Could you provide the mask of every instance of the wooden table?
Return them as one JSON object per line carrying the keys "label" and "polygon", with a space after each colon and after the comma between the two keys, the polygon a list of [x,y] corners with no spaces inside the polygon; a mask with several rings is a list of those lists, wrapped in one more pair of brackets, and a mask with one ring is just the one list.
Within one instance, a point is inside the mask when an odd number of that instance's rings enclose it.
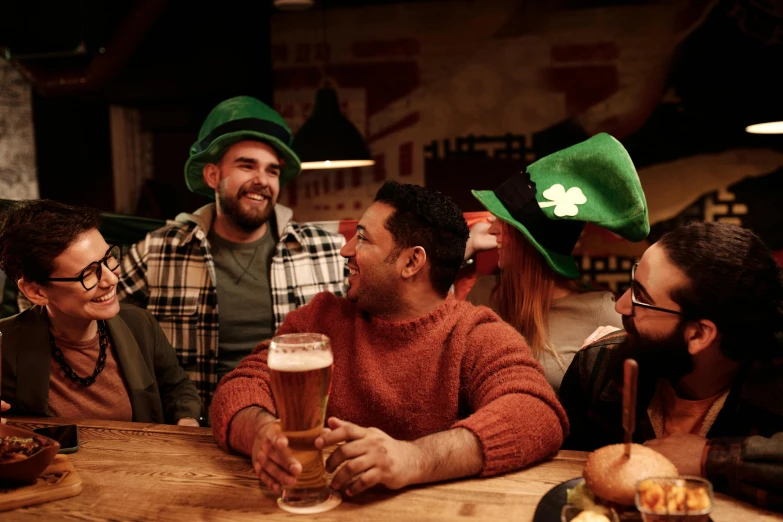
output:
{"label": "wooden table", "polygon": [[[75,421],[43,419],[9,419],[12,425],[29,428],[53,424],[75,423],[79,425],[80,450],[69,456],[83,481],[83,492],[76,497],[7,512],[0,515],[3,520],[23,521],[44,519],[194,521],[251,520],[255,522],[307,517],[281,512],[273,498],[263,492],[247,458],[224,453],[216,444],[209,429],[147,424],[104,421]],[[525,470],[489,479],[474,479],[410,488],[396,492],[368,492],[355,499],[345,499],[337,509],[312,517],[322,521],[369,520],[377,522],[386,521],[450,520],[531,521],[539,499],[555,485],[581,475],[587,452],[560,451],[554,459]],[[712,517],[715,522],[782,520],[779,516],[717,494],[716,505]]]}

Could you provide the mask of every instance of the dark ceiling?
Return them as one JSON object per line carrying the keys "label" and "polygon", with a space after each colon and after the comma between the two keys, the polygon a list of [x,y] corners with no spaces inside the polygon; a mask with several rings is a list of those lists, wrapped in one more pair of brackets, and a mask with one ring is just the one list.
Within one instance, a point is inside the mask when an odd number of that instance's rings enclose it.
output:
{"label": "dark ceiling", "polygon": [[[20,65],[41,95],[77,92],[89,92],[115,102],[159,103],[181,98],[219,97],[230,93],[234,84],[238,90],[251,91],[264,98],[271,96],[271,64],[269,60],[269,17],[276,12],[270,0],[203,2],[174,0],[3,0],[0,12],[0,51]],[[779,85],[771,79],[783,65],[780,42],[761,41],[768,21],[750,12],[766,12],[783,16],[783,0],[722,0],[714,10],[720,14],[684,44],[684,48],[702,45],[705,59],[696,65],[700,74],[692,74],[695,89],[702,89],[707,83],[713,87],[705,91],[706,101],[713,101],[724,83],[756,83],[752,88],[765,96]],[[519,0],[521,7],[536,5],[548,11],[602,6],[648,3],[652,0]],[[382,4],[435,3],[439,0],[316,0],[315,8],[359,8]],[[462,0],[467,3],[479,4],[479,0]]]}
{"label": "dark ceiling", "polygon": [[269,60],[269,18],[272,12],[271,3],[222,0],[218,10],[213,3],[178,0],[115,0],[108,2],[97,0],[57,0],[48,2],[10,0],[3,3],[4,11],[0,21],[0,45],[29,79],[39,95],[77,94],[114,103],[151,104],[181,100],[185,103],[202,98],[217,99],[241,90],[268,100],[271,96],[271,64]]}
{"label": "dark ceiling", "polygon": [[[270,17],[276,12],[270,0],[223,0],[211,3],[175,0],[3,0],[0,12],[0,49],[27,76],[39,96],[47,97],[68,94],[109,103],[139,106],[210,106],[216,101],[237,94],[251,94],[271,102],[273,81],[270,54]],[[702,26],[681,44],[669,83],[696,113],[717,113],[723,119],[749,118],[753,120],[780,109],[783,89],[783,0],[720,0]],[[519,0],[521,8],[535,5],[547,11],[648,2],[652,0]],[[316,8],[361,8],[379,4],[435,3],[439,0],[316,0]],[[691,6],[700,9],[711,0],[689,0]],[[479,6],[479,0],[462,0]]]}
{"label": "dark ceiling", "polygon": [[[170,172],[179,179],[186,152],[205,114],[219,101],[242,93],[272,102],[273,79],[270,52],[270,17],[276,13],[271,0],[222,0],[212,3],[182,0],[0,0],[0,50],[20,68],[35,88],[33,103],[36,133],[37,160],[42,196],[61,195],[79,180],[107,185],[101,191],[110,194],[111,186],[105,182],[111,169],[108,121],[109,103],[141,108],[145,129],[156,134],[155,173]],[[683,143],[691,144],[695,151],[718,150],[753,139],[755,144],[767,143],[744,134],[744,124],[783,117],[783,0],[719,0],[704,23],[681,44],[667,82],[682,103],[678,106],[662,104],[627,144],[641,164],[680,154]],[[537,12],[649,3],[653,0],[520,0],[521,9],[534,6]],[[363,8],[371,5],[413,3],[390,0],[316,0],[316,8]],[[74,157],[74,164],[84,165],[68,178],[62,177],[62,157]],[[71,203],[89,204],[89,194],[76,193],[70,196]],[[688,0],[690,6],[699,9],[712,0]],[[572,143],[551,142],[553,150]],[[461,0],[479,6],[482,0]],[[101,207],[112,209],[109,198]],[[417,0],[436,4],[441,0]]]}

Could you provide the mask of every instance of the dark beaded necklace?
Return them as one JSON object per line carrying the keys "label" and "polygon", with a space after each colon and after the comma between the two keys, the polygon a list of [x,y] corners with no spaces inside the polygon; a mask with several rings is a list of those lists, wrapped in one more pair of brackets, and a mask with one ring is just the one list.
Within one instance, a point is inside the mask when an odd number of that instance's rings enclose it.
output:
{"label": "dark beaded necklace", "polygon": [[85,378],[78,376],[69,364],[65,360],[62,350],[56,346],[54,335],[50,331],[49,336],[53,357],[60,365],[64,373],[72,380],[85,386],[89,386],[93,384],[98,376],[103,370],[106,364],[107,352],[109,341],[104,321],[98,321],[100,351],[93,374]]}

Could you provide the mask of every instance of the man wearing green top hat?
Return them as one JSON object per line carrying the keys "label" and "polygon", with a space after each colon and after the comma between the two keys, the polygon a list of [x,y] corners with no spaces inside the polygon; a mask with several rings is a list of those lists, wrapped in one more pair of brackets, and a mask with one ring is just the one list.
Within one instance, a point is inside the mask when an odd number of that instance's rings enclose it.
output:
{"label": "man wearing green top hat", "polygon": [[[542,363],[549,382],[556,391],[569,364],[587,336],[599,326],[621,327],[620,315],[614,310],[614,296],[609,292],[592,291],[579,282],[580,275],[572,252],[586,224],[591,223],[632,241],[642,241],[649,232],[647,205],[633,162],[622,145],[608,134],[599,134],[585,141],[542,158],[528,166],[524,172],[513,176],[493,191],[473,191],[474,196],[496,217],[482,239],[474,232],[468,247],[468,256],[483,239],[484,247],[496,245],[499,250],[500,275],[489,304],[496,309],[501,317],[519,330],[528,341],[537,359]],[[475,302],[473,293],[468,299]]]}
{"label": "man wearing green top hat", "polygon": [[307,303],[319,292],[328,291],[343,296],[346,274],[345,262],[339,253],[345,241],[342,235],[328,232],[318,227],[294,222],[291,210],[277,203],[280,188],[300,173],[300,160],[291,148],[292,134],[281,116],[267,105],[252,97],[240,96],[220,102],[207,116],[185,166],[185,180],[189,190],[215,200],[191,214],[180,214],[172,223],[149,234],[124,257],[117,291],[121,298],[148,309],[158,320],[200,393],[206,418],[212,395],[220,378],[234,368],[261,340],[271,337],[289,312]]}

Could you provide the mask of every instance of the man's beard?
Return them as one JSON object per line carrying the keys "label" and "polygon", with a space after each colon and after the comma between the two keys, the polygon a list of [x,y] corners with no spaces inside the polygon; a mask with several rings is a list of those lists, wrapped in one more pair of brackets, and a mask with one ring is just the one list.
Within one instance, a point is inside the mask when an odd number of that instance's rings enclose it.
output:
{"label": "man's beard", "polygon": [[693,363],[685,337],[686,320],[680,319],[672,334],[658,338],[646,338],[639,334],[630,316],[623,316],[622,321],[627,334],[626,338],[618,348],[620,357],[617,359],[620,365],[617,369],[621,372],[622,361],[629,357],[636,360],[639,366],[639,376],[646,381],[664,378],[675,381],[693,371]]}
{"label": "man's beard", "polygon": [[[377,266],[372,269],[365,269],[360,271],[360,281],[356,289],[349,287],[347,298],[356,304],[361,311],[371,315],[385,315],[399,310],[403,308],[400,292],[399,282],[385,270],[386,266]],[[382,261],[383,265],[387,265],[395,263],[388,257]]]}
{"label": "man's beard", "polygon": [[[267,189],[251,185],[247,186],[242,186],[234,198],[226,192],[224,181],[221,181],[218,191],[218,201],[221,209],[237,226],[247,232],[252,232],[256,230],[268,221],[274,210],[275,201],[273,201],[271,192]],[[260,193],[269,199],[263,209],[250,210],[244,209],[240,203],[243,196],[249,192]]]}

